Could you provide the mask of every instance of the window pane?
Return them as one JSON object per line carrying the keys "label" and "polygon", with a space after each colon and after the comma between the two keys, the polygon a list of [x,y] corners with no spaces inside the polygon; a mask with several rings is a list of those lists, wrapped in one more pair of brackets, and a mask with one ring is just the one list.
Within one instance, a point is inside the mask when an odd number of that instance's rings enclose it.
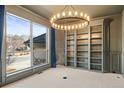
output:
{"label": "window pane", "polygon": [[7,16],[7,24],[6,39],[6,48],[7,46],[6,55],[6,63],[7,67],[6,69],[7,73],[19,70],[24,69],[31,66],[31,58],[30,43],[30,22],[24,20],[20,18],[13,16],[9,14],[5,15]]}
{"label": "window pane", "polygon": [[47,54],[46,49],[46,40],[47,28],[41,25],[35,24],[34,22],[33,27],[33,64],[34,66],[39,65],[45,64],[47,62],[46,59],[46,55],[47,57],[46,52]]}

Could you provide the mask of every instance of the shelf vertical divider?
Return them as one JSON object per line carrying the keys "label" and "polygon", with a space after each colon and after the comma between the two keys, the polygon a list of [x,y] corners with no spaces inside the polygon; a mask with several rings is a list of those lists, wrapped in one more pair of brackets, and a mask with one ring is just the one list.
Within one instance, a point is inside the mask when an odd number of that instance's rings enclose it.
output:
{"label": "shelf vertical divider", "polygon": [[89,24],[88,31],[88,68],[90,71],[90,49],[91,51],[90,46],[90,26]]}
{"label": "shelf vertical divider", "polygon": [[67,66],[67,31],[65,29],[64,33],[65,31],[65,60],[64,58],[65,62],[65,66]]}
{"label": "shelf vertical divider", "polygon": [[74,33],[74,67],[77,67],[77,30],[75,30]]}
{"label": "shelf vertical divider", "polygon": [[103,60],[104,56],[103,51],[104,53],[104,48],[103,47],[104,47],[103,43],[104,45],[104,38],[103,40],[104,36],[104,31],[103,33],[104,29],[103,26],[104,28],[103,24],[104,26],[103,22],[105,21],[103,19],[102,25],[102,67],[101,65],[102,69],[102,72],[104,72],[104,67],[103,69],[104,65],[104,61]]}

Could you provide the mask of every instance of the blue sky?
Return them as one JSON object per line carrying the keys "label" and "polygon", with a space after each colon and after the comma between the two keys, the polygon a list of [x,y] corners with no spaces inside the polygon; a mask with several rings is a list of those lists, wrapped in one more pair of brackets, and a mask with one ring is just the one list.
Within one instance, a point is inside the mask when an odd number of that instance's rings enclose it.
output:
{"label": "blue sky", "polygon": [[[29,22],[18,18],[10,15],[8,13],[7,16],[7,34],[16,35],[27,35],[25,36],[30,35],[30,23]],[[33,24],[33,37],[39,36],[40,35],[46,33],[47,30],[46,27],[42,26],[43,25]]]}

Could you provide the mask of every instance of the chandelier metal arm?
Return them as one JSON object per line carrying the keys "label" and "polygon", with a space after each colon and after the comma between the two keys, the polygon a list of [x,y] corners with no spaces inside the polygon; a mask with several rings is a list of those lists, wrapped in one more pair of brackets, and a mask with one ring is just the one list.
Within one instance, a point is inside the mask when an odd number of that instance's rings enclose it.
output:
{"label": "chandelier metal arm", "polygon": [[67,6],[66,4],[64,8],[63,8],[61,12],[63,12],[67,7]]}
{"label": "chandelier metal arm", "polygon": [[71,4],[71,8],[75,11],[75,9]]}

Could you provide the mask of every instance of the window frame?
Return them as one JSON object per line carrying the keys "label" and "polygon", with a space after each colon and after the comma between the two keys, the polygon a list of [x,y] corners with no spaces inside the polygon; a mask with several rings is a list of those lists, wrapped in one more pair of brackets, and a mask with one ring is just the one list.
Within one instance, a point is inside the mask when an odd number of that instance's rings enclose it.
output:
{"label": "window frame", "polygon": [[[3,51],[2,55],[3,57],[3,61],[2,61],[4,65],[3,64],[4,72],[5,72],[3,76],[6,78],[12,75],[21,73],[26,71],[30,69],[34,70],[36,68],[46,65],[48,65],[50,60],[49,61],[49,56],[50,56],[48,51],[50,46],[49,47],[50,43],[49,45],[50,41],[49,39],[50,37],[49,36],[50,32],[49,27],[48,27],[44,25],[30,20],[19,16],[6,11],[5,12],[5,26],[4,27],[5,29],[3,37],[4,37],[3,42],[4,42],[3,47]],[[14,71],[7,73],[6,72],[6,52],[7,54],[6,46],[7,48],[6,43],[7,29],[6,30],[7,26],[7,14],[9,14],[9,15],[20,19],[24,21],[29,22],[30,26],[30,39],[31,43],[30,41],[31,50],[30,48],[31,56],[31,61],[30,59],[31,63],[31,66],[26,68],[15,71]],[[46,59],[47,63],[46,64],[36,65],[38,66],[33,66],[33,23],[43,26],[45,26],[47,30],[46,33],[47,31],[46,36]]]}
{"label": "window frame", "polygon": [[[48,59],[48,37],[49,29],[44,25],[34,22],[32,22],[32,27],[31,25],[32,29],[32,33],[31,31],[32,35],[32,66],[34,67],[38,67],[44,65],[49,64]],[[40,26],[44,26],[46,29],[46,63],[45,64],[37,65],[38,66],[33,66],[33,59],[34,61],[33,56],[34,51],[33,48],[33,30],[34,32],[33,28],[33,24]]]}
{"label": "window frame", "polygon": [[[5,16],[6,20],[6,29],[7,27],[7,15],[9,15],[13,17],[17,18],[26,22],[29,22],[29,26],[31,24],[31,21],[29,20],[18,16],[10,13],[8,12],[7,11]],[[25,68],[18,70],[9,72],[7,73],[6,71],[6,76],[9,76],[9,73],[11,75],[13,73],[20,72],[21,70],[25,70],[31,68],[31,64],[30,66],[30,67]],[[5,31],[5,50],[6,48],[5,53],[5,66],[6,64],[6,58],[7,48],[6,50],[7,47],[6,42],[7,32],[7,28]],[[29,32],[30,36],[30,41],[31,41],[31,29],[29,29],[30,34]],[[30,61],[32,65],[32,60],[30,58]],[[31,51],[33,49],[30,49],[30,53]],[[31,46],[31,42],[30,42],[30,46]],[[31,27],[29,27],[29,28],[30,28]],[[31,52],[31,54],[32,54],[32,53]],[[30,56],[31,58],[31,55]],[[7,68],[7,67],[6,66],[6,68]]]}

